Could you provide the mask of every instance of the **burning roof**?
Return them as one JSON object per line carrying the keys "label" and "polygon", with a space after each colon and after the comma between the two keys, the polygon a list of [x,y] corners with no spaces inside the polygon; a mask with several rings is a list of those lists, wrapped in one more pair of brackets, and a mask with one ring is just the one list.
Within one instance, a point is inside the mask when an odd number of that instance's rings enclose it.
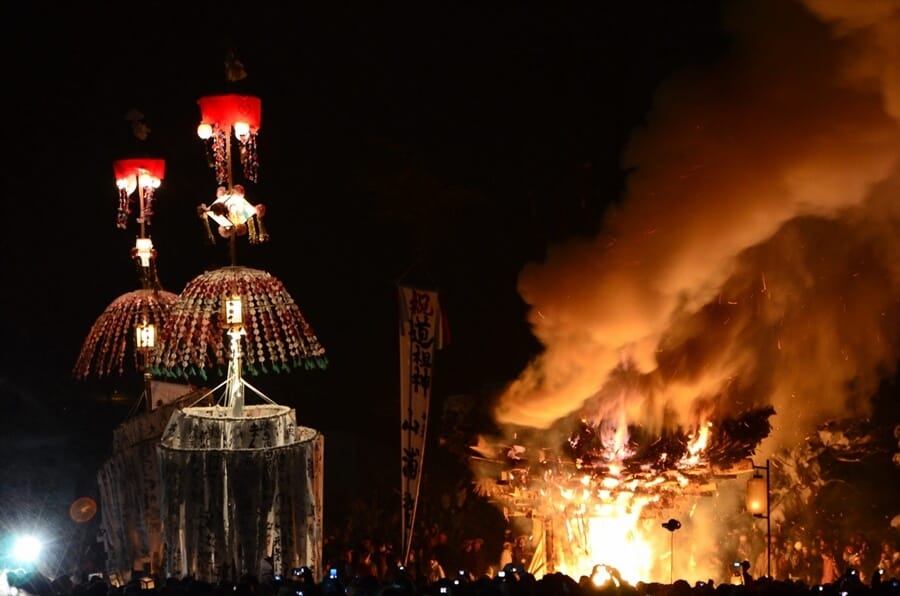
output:
{"label": "burning roof", "polygon": [[656,435],[637,425],[630,425],[624,433],[613,425],[604,422],[593,424],[582,418],[559,445],[536,444],[538,437],[546,439],[546,435],[517,434],[514,442],[491,443],[484,439],[473,449],[476,454],[472,459],[479,493],[503,503],[507,509],[531,514],[552,515],[557,505],[554,496],[567,500],[574,490],[588,493],[599,502],[640,496],[660,506],[669,506],[681,495],[715,491],[714,479],[751,471],[750,458],[771,429],[769,418],[775,413],[773,408],[765,407],[747,411],[730,418],[707,422],[692,430],[679,428]]}

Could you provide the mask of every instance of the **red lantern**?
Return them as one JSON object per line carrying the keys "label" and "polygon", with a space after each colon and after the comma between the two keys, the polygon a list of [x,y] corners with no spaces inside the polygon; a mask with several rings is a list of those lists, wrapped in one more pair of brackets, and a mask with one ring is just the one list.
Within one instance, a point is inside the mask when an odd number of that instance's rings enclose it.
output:
{"label": "red lantern", "polygon": [[239,142],[242,168],[244,175],[248,180],[256,182],[258,177],[258,165],[256,147],[256,137],[261,124],[261,100],[253,96],[230,94],[202,97],[197,101],[201,111],[201,121],[197,131],[201,139],[211,140],[211,150],[218,184],[230,183],[229,140],[232,133]]}
{"label": "red lantern", "polygon": [[165,160],[154,158],[132,158],[114,161],[113,166],[115,177],[117,181],[142,174],[146,174],[161,181],[164,177],[165,171]]}
{"label": "red lantern", "polygon": [[197,100],[201,110],[202,123],[225,129],[232,128],[237,123],[244,123],[248,125],[251,131],[258,131],[261,121],[261,101],[258,97],[231,94],[204,97]]}
{"label": "red lantern", "polygon": [[119,190],[119,204],[117,218],[117,227],[124,230],[127,226],[128,217],[131,213],[131,197],[135,190],[139,190],[139,214],[136,221],[142,225],[142,237],[145,225],[150,224],[155,189],[159,187],[165,173],[165,160],[152,158],[133,158],[114,161],[113,167],[116,184]]}

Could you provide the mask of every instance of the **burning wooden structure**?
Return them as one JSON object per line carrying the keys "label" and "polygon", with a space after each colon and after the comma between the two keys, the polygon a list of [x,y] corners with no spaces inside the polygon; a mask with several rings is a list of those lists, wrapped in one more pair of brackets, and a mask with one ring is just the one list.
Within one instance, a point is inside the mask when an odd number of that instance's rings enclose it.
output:
{"label": "burning wooden structure", "polygon": [[502,508],[507,517],[524,517],[533,521],[535,551],[530,570],[533,574],[560,571],[576,577],[598,563],[612,563],[626,579],[647,579],[659,563],[650,543],[659,539],[658,521],[665,518],[688,498],[715,494],[718,480],[753,471],[751,456],[771,430],[769,419],[775,411],[769,407],[750,410],[731,418],[708,420],[693,430],[676,429],[655,435],[637,424],[624,429],[605,421],[593,424],[583,419],[556,446],[545,446],[547,433],[518,432],[513,442],[481,442],[471,460],[477,482],[476,491]]}

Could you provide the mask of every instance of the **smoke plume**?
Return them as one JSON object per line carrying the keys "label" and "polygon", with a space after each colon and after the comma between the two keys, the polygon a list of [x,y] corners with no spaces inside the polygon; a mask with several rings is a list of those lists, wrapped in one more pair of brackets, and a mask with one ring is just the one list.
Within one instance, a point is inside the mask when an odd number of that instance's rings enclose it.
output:
{"label": "smoke plume", "polygon": [[711,67],[678,74],[660,87],[644,127],[633,134],[623,164],[632,171],[622,200],[606,214],[602,236],[551,247],[543,262],[527,265],[519,277],[519,292],[530,306],[529,323],[544,348],[500,397],[495,414],[500,423],[544,428],[590,403],[600,408],[623,408],[629,420],[652,426],[695,423],[702,416],[766,405],[775,406],[774,433],[785,439],[835,414],[864,414],[879,380],[894,372],[900,352],[900,41],[900,1],[808,0],[804,3],[752,0],[729,5],[726,24],[734,39],[728,55]]}

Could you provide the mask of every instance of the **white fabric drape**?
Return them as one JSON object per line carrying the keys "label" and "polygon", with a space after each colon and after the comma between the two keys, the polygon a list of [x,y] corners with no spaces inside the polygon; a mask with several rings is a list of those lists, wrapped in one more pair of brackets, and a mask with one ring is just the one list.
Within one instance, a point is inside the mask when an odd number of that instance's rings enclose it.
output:
{"label": "white fabric drape", "polygon": [[112,454],[97,473],[100,493],[100,538],[107,554],[107,571],[127,580],[134,569],[142,569],[145,563],[150,563],[153,572],[161,565],[162,551],[162,537],[160,511],[160,486],[157,451],[158,442],[176,404],[167,404],[152,411],[124,422],[113,433]]}
{"label": "white fabric drape", "polygon": [[262,558],[272,555],[275,573],[284,573],[294,567],[305,565],[316,571],[321,570],[323,497],[324,437],[313,429],[296,426],[294,410],[276,405],[250,405],[240,419],[226,416],[227,409],[218,407],[186,408],[171,417],[159,447],[160,470],[162,479],[162,518],[165,572],[167,576],[180,577],[188,576],[211,582],[238,578],[246,573],[259,577]]}

